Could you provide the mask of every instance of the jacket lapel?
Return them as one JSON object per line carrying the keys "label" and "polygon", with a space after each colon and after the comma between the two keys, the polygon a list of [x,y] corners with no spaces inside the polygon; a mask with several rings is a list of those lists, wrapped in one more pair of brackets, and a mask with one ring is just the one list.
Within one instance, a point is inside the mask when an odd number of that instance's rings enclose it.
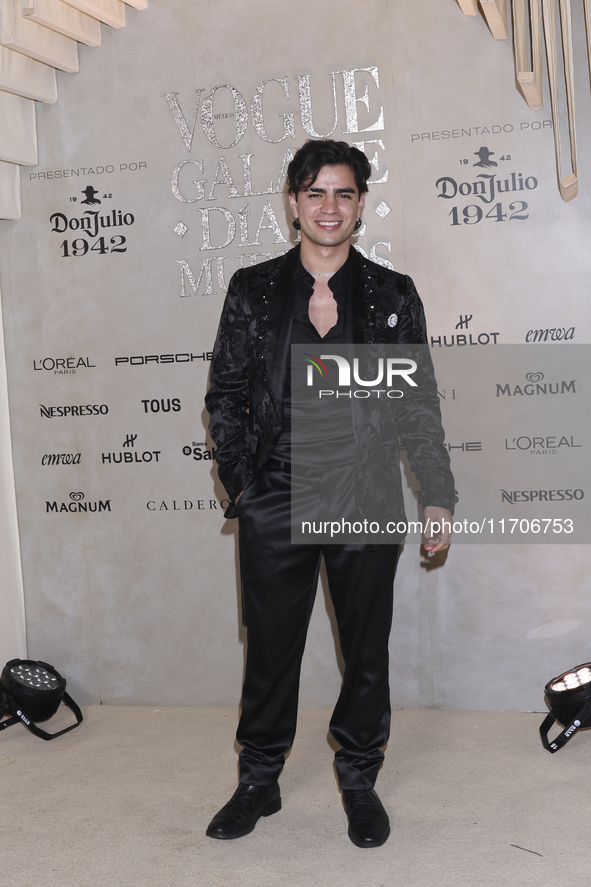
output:
{"label": "jacket lapel", "polygon": [[272,393],[278,401],[282,402],[288,360],[290,356],[290,347],[293,316],[292,293],[292,282],[300,247],[296,247],[287,254],[285,263],[275,281],[270,281],[271,290],[268,301],[266,337],[267,341],[267,376]]}
{"label": "jacket lapel", "polygon": [[366,326],[367,312],[366,308],[367,292],[367,287],[362,275],[362,256],[351,246],[350,255],[352,262],[352,331],[353,335],[352,342],[355,344],[360,344],[366,342]]}

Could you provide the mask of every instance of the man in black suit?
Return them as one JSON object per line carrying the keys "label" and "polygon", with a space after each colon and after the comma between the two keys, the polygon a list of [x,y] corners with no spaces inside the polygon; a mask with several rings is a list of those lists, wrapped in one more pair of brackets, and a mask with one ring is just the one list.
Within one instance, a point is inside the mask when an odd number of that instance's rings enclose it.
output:
{"label": "man in black suit", "polygon": [[[212,437],[216,445],[219,475],[232,502],[225,516],[238,517],[243,616],[247,629],[247,659],[237,740],[241,746],[239,788],[206,829],[210,838],[231,839],[252,832],[258,819],[281,809],[278,777],[295,734],[300,666],[321,560],[324,556],[345,667],[342,689],[330,723],[330,732],[340,746],[334,760],[353,843],[361,847],[381,846],[390,832],[388,816],[373,788],[389,733],[388,641],[392,615],[393,583],[400,545],[292,544],[290,528],[291,482],[310,491],[328,490],[334,504],[351,502],[361,474],[366,488],[391,498],[396,515],[404,514],[396,438],[379,451],[390,454],[385,464],[366,450],[380,434],[366,435],[367,426],[355,418],[355,404],[344,399],[332,418],[330,430],[322,429],[324,461],[291,463],[291,419],[293,410],[289,354],[291,345],[346,344],[426,344],[424,311],[411,279],[369,261],[351,246],[351,237],[360,226],[371,168],[364,154],[343,141],[308,141],[296,154],[288,169],[288,186],[294,226],[301,232],[301,245],[280,258],[235,273],[230,283],[211,364],[211,384],[206,398]],[[411,466],[420,482],[429,556],[449,545],[449,532],[430,533],[430,522],[451,522],[455,493],[441,422],[434,379],[406,414],[398,432],[407,449]]]}

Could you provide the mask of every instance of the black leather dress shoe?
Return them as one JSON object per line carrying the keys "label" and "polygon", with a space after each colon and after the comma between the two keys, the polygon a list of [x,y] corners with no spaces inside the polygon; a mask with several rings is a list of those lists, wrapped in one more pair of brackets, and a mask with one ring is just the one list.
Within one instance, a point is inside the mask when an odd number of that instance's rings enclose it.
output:
{"label": "black leather dress shoe", "polygon": [[219,839],[233,839],[246,835],[253,831],[259,818],[263,816],[269,816],[281,810],[281,801],[279,785],[276,781],[273,785],[258,786],[241,783],[229,802],[214,816],[206,831],[207,836]]}
{"label": "black leather dress shoe", "polygon": [[342,790],[343,802],[349,821],[348,835],[351,841],[358,847],[377,847],[383,845],[389,836],[390,828],[388,816],[375,790]]}

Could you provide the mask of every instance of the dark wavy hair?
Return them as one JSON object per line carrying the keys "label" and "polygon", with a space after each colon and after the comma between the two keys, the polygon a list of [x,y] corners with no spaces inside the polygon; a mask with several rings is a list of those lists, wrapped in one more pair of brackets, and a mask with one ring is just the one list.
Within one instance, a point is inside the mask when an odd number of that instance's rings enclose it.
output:
{"label": "dark wavy hair", "polygon": [[363,152],[343,141],[325,140],[308,140],[296,153],[287,170],[287,183],[289,191],[297,197],[300,190],[313,184],[322,168],[326,166],[346,165],[353,171],[357,188],[360,195],[368,191],[367,182],[371,174],[371,166],[366,156]]}

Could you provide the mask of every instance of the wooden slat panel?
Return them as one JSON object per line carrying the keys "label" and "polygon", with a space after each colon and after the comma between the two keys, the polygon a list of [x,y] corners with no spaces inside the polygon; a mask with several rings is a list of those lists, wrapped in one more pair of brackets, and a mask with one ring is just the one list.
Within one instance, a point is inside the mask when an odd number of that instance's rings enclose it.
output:
{"label": "wooden slat panel", "polygon": [[0,89],[17,95],[47,103],[54,103],[57,99],[57,90],[55,69],[32,59],[21,53],[12,50],[0,45]]}
{"label": "wooden slat panel", "polygon": [[590,76],[591,79],[591,0],[584,0],[584,11],[586,28],[587,48],[588,63]]}
{"label": "wooden slat panel", "polygon": [[576,142],[574,84],[574,71],[572,51],[572,28],[570,0],[560,0],[560,11],[566,92],[567,100],[570,154],[572,172],[562,178],[562,167],[560,121],[560,95],[558,70],[559,66],[557,42],[556,11],[556,0],[542,0],[542,7],[552,113],[557,171],[559,190],[563,200],[568,201],[574,198],[578,191],[577,149]]}
{"label": "wooden slat panel", "polygon": [[507,26],[507,17],[506,0],[480,0],[481,6],[489,27],[494,38],[501,40],[507,39],[508,35]]}
{"label": "wooden slat panel", "polygon": [[67,4],[80,11],[114,28],[125,27],[125,3],[121,0],[65,0]]}
{"label": "wooden slat panel", "polygon": [[22,14],[32,21],[49,28],[65,36],[89,46],[99,46],[101,42],[100,22],[59,0],[22,0]]}
{"label": "wooden slat panel", "polygon": [[464,14],[474,16],[478,14],[478,5],[477,0],[457,0],[459,6]]}
{"label": "wooden slat panel", "polygon": [[[517,77],[520,88],[529,107],[537,110],[543,108],[543,87],[541,63],[541,29],[539,9],[539,0],[513,0],[514,35]],[[531,67],[528,62],[528,34],[531,34]]]}
{"label": "wooden slat panel", "polygon": [[148,7],[148,0],[125,0],[126,4],[141,10]]}
{"label": "wooden slat panel", "polygon": [[34,101],[5,92],[0,92],[0,159],[9,163],[15,163],[28,166],[36,165],[38,161]]}
{"label": "wooden slat panel", "polygon": [[20,168],[18,165],[7,163],[0,161],[0,219],[11,220],[17,220],[21,218],[20,179]]}
{"label": "wooden slat panel", "polygon": [[39,61],[69,73],[74,73],[79,70],[77,42],[26,18],[21,13],[20,0],[0,0],[0,43]]}

